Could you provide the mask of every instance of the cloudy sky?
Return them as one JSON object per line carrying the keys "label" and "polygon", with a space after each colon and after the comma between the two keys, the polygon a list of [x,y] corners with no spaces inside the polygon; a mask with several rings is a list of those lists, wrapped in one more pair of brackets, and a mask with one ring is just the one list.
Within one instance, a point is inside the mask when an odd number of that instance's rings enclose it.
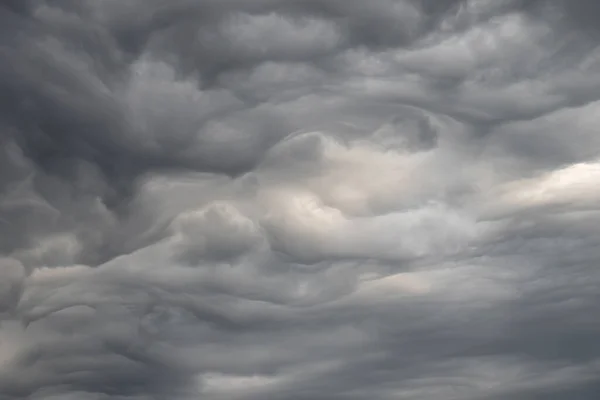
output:
{"label": "cloudy sky", "polygon": [[600,202],[600,2],[589,0],[3,0],[0,6],[0,400],[596,400],[600,395]]}

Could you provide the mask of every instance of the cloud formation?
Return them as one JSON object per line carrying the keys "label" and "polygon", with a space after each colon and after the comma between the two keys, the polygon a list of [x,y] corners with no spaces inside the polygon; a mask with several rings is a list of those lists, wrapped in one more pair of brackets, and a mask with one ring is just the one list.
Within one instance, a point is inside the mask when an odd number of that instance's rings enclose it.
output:
{"label": "cloud formation", "polygon": [[599,303],[600,136],[596,134],[600,112],[600,45],[597,25],[600,9],[593,0],[535,1],[509,0],[80,0],[66,1],[3,1],[0,13],[0,400],[219,399],[329,400],[340,399],[480,400],[595,399],[600,391],[600,323],[595,316]]}

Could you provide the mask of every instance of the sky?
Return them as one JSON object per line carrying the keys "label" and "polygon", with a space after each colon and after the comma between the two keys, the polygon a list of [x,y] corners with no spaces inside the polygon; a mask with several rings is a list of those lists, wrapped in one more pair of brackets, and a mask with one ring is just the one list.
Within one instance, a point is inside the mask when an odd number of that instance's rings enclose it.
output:
{"label": "sky", "polygon": [[3,0],[0,6],[0,400],[596,400],[600,395],[600,208],[600,2],[589,0]]}

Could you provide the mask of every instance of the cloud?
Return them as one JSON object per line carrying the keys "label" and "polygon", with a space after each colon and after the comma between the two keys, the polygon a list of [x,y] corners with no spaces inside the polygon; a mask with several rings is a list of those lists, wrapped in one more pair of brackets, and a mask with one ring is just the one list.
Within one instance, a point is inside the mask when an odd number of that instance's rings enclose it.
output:
{"label": "cloud", "polygon": [[595,1],[452,0],[282,0],[5,1],[0,8],[0,293],[0,400],[37,399],[382,399],[485,399],[596,398],[600,352],[596,342],[600,327],[594,316],[598,305],[599,141],[596,133],[600,66]]}

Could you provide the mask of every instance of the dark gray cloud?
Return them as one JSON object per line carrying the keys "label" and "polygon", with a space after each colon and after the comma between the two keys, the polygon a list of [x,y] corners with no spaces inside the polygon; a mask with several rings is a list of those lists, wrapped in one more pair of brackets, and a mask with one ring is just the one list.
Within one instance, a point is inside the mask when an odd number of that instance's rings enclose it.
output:
{"label": "dark gray cloud", "polygon": [[600,363],[598,304],[600,141],[597,136],[600,78],[599,8],[594,1],[455,0],[207,0],[59,1],[3,1],[0,11],[0,400],[75,399],[244,399],[368,399],[463,400],[597,398]]}

